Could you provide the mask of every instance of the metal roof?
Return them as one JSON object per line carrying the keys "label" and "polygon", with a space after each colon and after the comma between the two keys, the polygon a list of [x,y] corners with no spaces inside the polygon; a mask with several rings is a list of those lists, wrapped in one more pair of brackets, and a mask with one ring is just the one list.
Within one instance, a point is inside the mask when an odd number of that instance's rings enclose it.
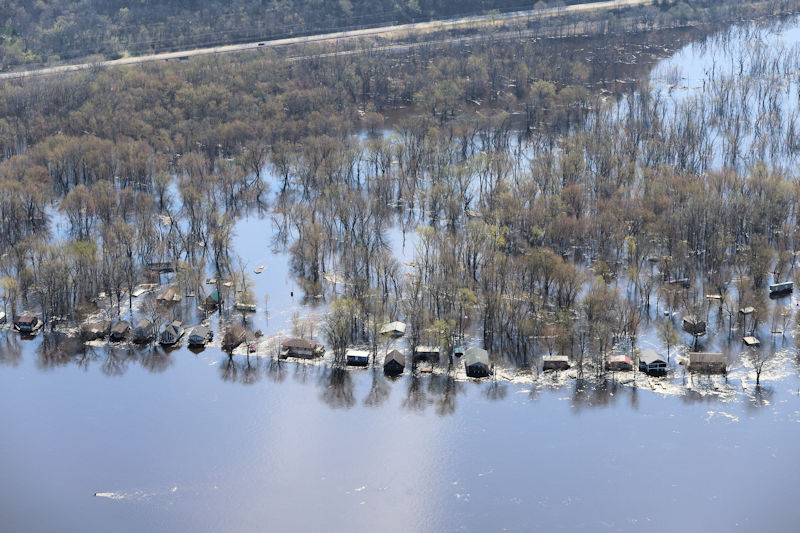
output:
{"label": "metal roof", "polygon": [[662,362],[666,363],[666,359],[660,355],[654,350],[649,348],[642,351],[640,356],[639,361],[644,363],[648,365],[652,364],[656,362]]}
{"label": "metal roof", "polygon": [[464,360],[466,366],[471,366],[475,364],[483,364],[487,366],[489,365],[489,356],[488,351],[477,347],[471,347],[464,351]]}

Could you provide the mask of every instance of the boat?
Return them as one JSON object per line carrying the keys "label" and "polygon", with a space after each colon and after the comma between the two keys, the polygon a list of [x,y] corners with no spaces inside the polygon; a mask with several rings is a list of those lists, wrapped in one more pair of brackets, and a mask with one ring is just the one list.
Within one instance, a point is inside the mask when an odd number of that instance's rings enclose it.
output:
{"label": "boat", "polygon": [[175,345],[184,334],[184,329],[181,322],[176,320],[167,325],[162,332],[159,339],[159,343],[166,346]]}

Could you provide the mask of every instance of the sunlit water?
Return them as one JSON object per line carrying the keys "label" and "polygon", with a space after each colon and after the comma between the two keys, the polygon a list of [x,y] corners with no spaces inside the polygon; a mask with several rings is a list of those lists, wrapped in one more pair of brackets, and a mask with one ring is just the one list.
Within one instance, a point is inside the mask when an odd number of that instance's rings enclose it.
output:
{"label": "sunlit water", "polygon": [[[690,384],[679,394],[615,384],[616,375],[601,383],[543,377],[529,380],[470,382],[433,374],[390,381],[373,369],[336,372],[324,366],[276,362],[269,357],[229,358],[213,347],[197,354],[182,348],[165,354],[158,349],[97,349],[62,358],[41,347],[42,338],[24,342],[12,331],[0,331],[0,458],[0,530],[5,531],[555,531],[732,531],[792,531],[800,516],[793,489],[800,473],[796,442],[800,439],[800,383],[793,351],[788,349],[757,392],[743,367],[725,381]],[[289,271],[288,255],[271,251],[269,221],[253,216],[237,224],[234,246],[250,270],[265,264],[265,272],[253,276],[259,310],[250,320],[268,336],[290,331],[293,312],[312,317],[325,305],[301,302],[299,288]],[[730,387],[731,394],[713,394],[714,385]],[[392,231],[395,249],[402,236]],[[683,385],[678,371],[672,381]]]}

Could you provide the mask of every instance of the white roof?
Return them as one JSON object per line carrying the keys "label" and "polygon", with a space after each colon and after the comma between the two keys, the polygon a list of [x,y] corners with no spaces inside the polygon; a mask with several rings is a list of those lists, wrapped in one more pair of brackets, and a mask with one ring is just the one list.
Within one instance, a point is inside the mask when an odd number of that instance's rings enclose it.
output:
{"label": "white roof", "polygon": [[421,345],[416,347],[415,351],[419,353],[424,353],[439,352],[439,347],[437,346],[429,346]]}
{"label": "white roof", "polygon": [[368,358],[371,354],[369,351],[365,350],[352,349],[348,349],[346,352],[346,357],[366,357]]}
{"label": "white roof", "polygon": [[380,330],[380,334],[390,333],[396,331],[404,333],[406,329],[406,324],[402,322],[398,321],[393,321],[395,322],[390,322],[383,325]]}

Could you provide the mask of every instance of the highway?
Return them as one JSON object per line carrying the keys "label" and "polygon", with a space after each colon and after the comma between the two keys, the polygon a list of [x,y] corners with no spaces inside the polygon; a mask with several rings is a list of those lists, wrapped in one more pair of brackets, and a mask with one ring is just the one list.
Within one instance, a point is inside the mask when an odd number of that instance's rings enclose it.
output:
{"label": "highway", "polygon": [[451,29],[467,26],[486,25],[538,18],[542,19],[582,12],[618,9],[652,4],[655,0],[611,0],[535,10],[520,11],[507,13],[466,17],[444,20],[378,27],[272,40],[185,50],[181,51],[129,57],[111,60],[88,63],[69,64],[23,71],[0,73],[0,80],[6,80],[53,75],[97,68],[131,65],[159,61],[182,60],[197,56],[234,53],[269,48],[280,48],[295,45],[313,43],[322,43],[374,36],[388,37],[411,33],[420,33]]}

